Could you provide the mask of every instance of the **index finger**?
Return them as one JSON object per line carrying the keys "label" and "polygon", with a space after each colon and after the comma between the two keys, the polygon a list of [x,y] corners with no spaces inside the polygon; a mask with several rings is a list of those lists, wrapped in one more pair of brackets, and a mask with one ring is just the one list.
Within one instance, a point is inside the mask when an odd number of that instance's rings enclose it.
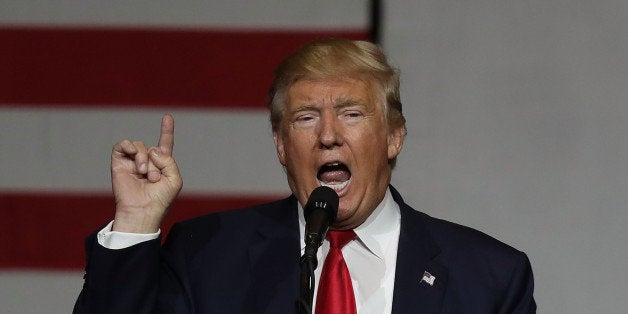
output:
{"label": "index finger", "polygon": [[174,142],[174,120],[173,115],[167,114],[162,117],[160,136],[158,146],[160,148],[161,152],[167,155],[171,155],[173,150]]}

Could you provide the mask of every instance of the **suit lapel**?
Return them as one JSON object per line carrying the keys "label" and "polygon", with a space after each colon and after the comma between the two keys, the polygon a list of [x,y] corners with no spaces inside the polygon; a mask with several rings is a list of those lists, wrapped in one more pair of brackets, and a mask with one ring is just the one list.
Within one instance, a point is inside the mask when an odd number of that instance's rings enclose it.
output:
{"label": "suit lapel", "polygon": [[255,238],[251,240],[252,244],[249,248],[249,256],[252,278],[246,300],[250,300],[251,304],[244,306],[249,307],[255,312],[266,313],[283,313],[294,312],[294,305],[298,296],[299,280],[299,263],[300,253],[298,222],[296,200],[293,196],[280,202],[278,206],[271,207],[260,210],[261,221]]}
{"label": "suit lapel", "polygon": [[401,226],[398,249],[394,290],[393,295],[393,313],[440,313],[448,275],[448,270],[433,259],[441,252],[433,241],[426,227],[423,215],[405,204],[397,191],[391,187],[393,197],[400,207],[401,213]]}

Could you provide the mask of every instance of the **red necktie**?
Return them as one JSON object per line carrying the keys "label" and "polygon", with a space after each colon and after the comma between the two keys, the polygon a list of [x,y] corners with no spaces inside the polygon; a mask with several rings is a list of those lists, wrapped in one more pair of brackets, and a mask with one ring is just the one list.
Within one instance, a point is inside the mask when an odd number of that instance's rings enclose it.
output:
{"label": "red necktie", "polygon": [[324,263],[319,284],[315,310],[316,314],[353,314],[357,313],[354,294],[350,275],[341,251],[342,247],[355,238],[356,236],[353,230],[342,231],[328,230],[327,237],[330,243],[330,249]]}

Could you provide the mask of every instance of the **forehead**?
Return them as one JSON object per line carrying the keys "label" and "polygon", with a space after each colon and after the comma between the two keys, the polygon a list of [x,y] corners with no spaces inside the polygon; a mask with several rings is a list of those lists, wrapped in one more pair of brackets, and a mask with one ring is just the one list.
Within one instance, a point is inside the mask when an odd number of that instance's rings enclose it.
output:
{"label": "forehead", "polygon": [[287,104],[289,107],[307,104],[317,104],[321,105],[326,103],[333,104],[345,102],[354,102],[364,104],[376,104],[378,99],[379,90],[376,83],[372,80],[356,77],[330,77],[328,78],[314,79],[304,78],[293,83],[287,90]]}

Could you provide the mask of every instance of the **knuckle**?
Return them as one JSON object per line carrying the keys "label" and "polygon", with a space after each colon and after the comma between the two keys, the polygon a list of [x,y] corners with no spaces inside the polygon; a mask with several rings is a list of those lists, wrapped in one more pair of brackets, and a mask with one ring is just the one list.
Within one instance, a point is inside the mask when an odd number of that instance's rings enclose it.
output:
{"label": "knuckle", "polygon": [[118,142],[113,145],[112,150],[113,152],[117,152],[124,153],[128,151],[131,146],[131,142],[128,140],[124,140],[119,142]]}
{"label": "knuckle", "polygon": [[127,146],[129,142],[128,140],[125,140],[118,142],[113,145],[114,150],[116,148],[121,148]]}

